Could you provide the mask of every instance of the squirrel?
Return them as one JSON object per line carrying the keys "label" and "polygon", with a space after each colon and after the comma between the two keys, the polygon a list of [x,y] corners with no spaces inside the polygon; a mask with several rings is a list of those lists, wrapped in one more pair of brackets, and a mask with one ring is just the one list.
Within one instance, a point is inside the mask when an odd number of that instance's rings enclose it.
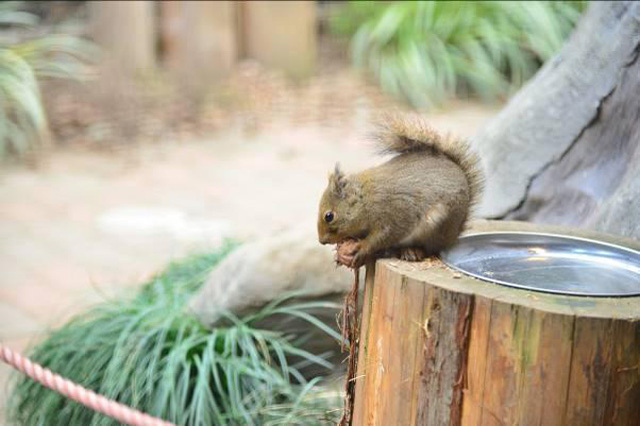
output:
{"label": "squirrel", "polygon": [[345,175],[337,163],[320,201],[317,225],[319,242],[323,244],[337,244],[336,262],[357,269],[371,259],[392,255],[410,261],[419,261],[452,246],[464,229],[472,208],[482,194],[483,178],[478,159],[465,141],[451,137],[443,137],[431,128],[419,116],[391,115],[381,120],[376,138],[385,152],[395,153],[394,157],[380,165],[355,174]]}

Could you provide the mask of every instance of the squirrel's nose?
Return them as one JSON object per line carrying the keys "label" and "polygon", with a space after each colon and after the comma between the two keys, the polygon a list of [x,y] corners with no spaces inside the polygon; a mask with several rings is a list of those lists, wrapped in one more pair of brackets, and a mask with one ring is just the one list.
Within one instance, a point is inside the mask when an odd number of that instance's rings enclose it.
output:
{"label": "squirrel's nose", "polygon": [[330,244],[335,242],[333,236],[331,232],[319,232],[318,235],[318,239],[320,243],[321,244],[325,245],[326,244]]}

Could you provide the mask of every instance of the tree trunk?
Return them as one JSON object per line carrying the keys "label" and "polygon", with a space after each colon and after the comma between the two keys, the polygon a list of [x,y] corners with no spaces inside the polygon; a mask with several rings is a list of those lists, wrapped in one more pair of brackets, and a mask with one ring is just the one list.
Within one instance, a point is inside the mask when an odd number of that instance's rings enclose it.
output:
{"label": "tree trunk", "polygon": [[238,59],[237,28],[237,4],[233,1],[214,2],[208,1],[162,1],[160,5],[161,17],[161,35],[164,64],[194,90],[199,91],[228,74]]}
{"label": "tree trunk", "polygon": [[141,1],[91,1],[89,7],[91,23],[91,32],[94,39],[104,51],[103,59],[106,66],[116,68],[120,71],[124,70],[131,73],[152,68],[156,65],[155,12],[155,2]]}
{"label": "tree trunk", "polygon": [[634,201],[637,208],[640,194],[640,171],[637,166],[640,162],[640,68],[637,50],[635,55],[621,71],[616,88],[601,102],[598,114],[583,130],[559,159],[546,165],[544,170],[532,179],[526,197],[521,205],[507,216],[507,218],[576,226],[585,225],[603,231],[640,238],[640,216],[630,213],[634,211],[627,201]]}
{"label": "tree trunk", "polygon": [[640,115],[640,60],[640,2],[592,2],[575,31],[560,53],[546,64],[534,78],[515,96],[503,110],[477,137],[474,142],[480,154],[487,177],[487,189],[480,210],[483,217],[524,219],[544,223],[590,227],[594,229],[640,238],[640,177],[637,165],[640,160],[640,131],[637,125]]}
{"label": "tree trunk", "polygon": [[254,1],[242,3],[242,29],[243,51],[246,56],[257,60],[269,67],[281,69],[294,78],[304,78],[312,74],[315,68],[317,52],[316,3],[308,1]]}
{"label": "tree trunk", "polygon": [[[640,412],[640,297],[616,298],[571,297],[519,290],[480,281],[452,271],[438,261],[415,264],[394,260],[381,260],[367,274],[360,342],[354,414],[355,425],[578,425],[637,425]],[[481,222],[475,224],[472,231],[508,231],[513,230],[561,233],[599,239],[640,248],[637,242],[589,232],[511,222]]]}

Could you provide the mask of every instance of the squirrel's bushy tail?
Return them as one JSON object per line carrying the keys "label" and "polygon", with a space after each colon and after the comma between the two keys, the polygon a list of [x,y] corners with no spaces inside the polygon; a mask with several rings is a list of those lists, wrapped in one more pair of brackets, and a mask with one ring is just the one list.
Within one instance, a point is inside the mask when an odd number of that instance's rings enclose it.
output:
{"label": "squirrel's bushy tail", "polygon": [[483,188],[484,181],[478,157],[464,140],[448,136],[444,137],[427,125],[423,119],[415,114],[395,114],[384,116],[379,122],[376,138],[383,152],[400,154],[427,151],[443,154],[459,166],[465,175],[470,189],[471,205],[475,205],[479,201]]}

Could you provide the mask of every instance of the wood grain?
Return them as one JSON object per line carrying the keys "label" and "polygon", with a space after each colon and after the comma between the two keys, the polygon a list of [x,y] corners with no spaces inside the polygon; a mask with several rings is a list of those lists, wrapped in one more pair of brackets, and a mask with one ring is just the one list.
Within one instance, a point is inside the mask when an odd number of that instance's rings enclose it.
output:
{"label": "wood grain", "polygon": [[491,324],[491,314],[492,300],[478,296],[475,300],[473,320],[471,324],[467,370],[466,385],[464,392],[461,423],[466,426],[476,426],[481,423],[483,408],[484,389],[488,343]]}
{"label": "wood grain", "polygon": [[562,425],[571,361],[574,320],[573,316],[554,315],[532,310],[523,346],[523,355],[522,386],[518,418],[518,424],[524,425]]}
{"label": "wood grain", "polygon": [[616,321],[614,325],[614,341],[612,351],[611,387],[612,391],[608,394],[607,407],[605,414],[605,424],[610,425],[632,426],[640,424],[640,323],[631,321]]}
{"label": "wood grain", "polygon": [[579,317],[575,319],[573,349],[568,389],[568,396],[566,406],[565,424],[578,424],[582,425],[605,424],[605,410],[609,388],[611,369],[613,338],[613,322],[607,319]]}

